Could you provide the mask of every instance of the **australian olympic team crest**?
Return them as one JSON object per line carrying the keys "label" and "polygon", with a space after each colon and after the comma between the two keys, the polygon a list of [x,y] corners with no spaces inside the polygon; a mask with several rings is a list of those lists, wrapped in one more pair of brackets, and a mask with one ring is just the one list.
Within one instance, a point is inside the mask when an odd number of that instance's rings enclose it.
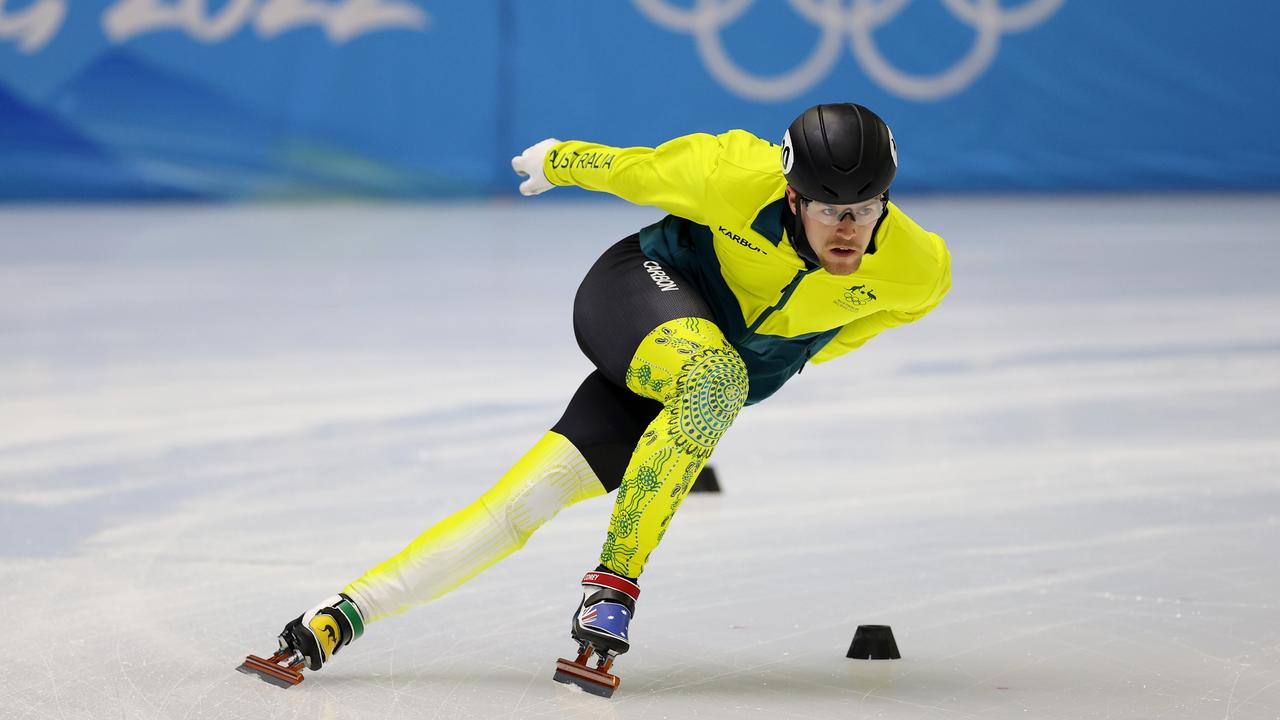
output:
{"label": "australian olympic team crest", "polygon": [[878,300],[874,290],[863,284],[850,286],[841,298],[837,298],[834,302],[841,307],[852,312],[860,312],[866,309],[866,306]]}
{"label": "australian olympic team crest", "polygon": [[1022,32],[1042,24],[1064,4],[1067,0],[1024,0],[1007,8],[1008,0],[936,0],[975,37],[965,56],[943,71],[933,74],[912,74],[897,68],[882,52],[874,37],[877,30],[890,24],[917,0],[787,0],[792,11],[822,31],[809,56],[790,70],[774,76],[760,77],[742,69],[730,56],[722,40],[722,32],[745,14],[757,0],[699,0],[690,7],[677,7],[668,0],[633,0],[636,6],[655,23],[672,31],[694,36],[700,57],[709,72],[729,91],[754,101],[785,101],[807,92],[830,74],[841,57],[846,38],[855,57],[869,77],[893,95],[920,101],[935,100],[959,93],[974,83],[993,64],[1004,34]]}

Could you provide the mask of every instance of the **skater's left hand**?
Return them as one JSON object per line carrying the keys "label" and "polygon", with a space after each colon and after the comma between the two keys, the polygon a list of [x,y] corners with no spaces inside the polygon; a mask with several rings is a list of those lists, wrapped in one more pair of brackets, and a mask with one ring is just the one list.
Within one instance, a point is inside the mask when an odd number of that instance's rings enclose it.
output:
{"label": "skater's left hand", "polygon": [[511,163],[513,169],[518,175],[528,178],[519,185],[520,192],[527,197],[542,193],[555,187],[547,178],[543,169],[546,156],[550,149],[562,141],[554,138],[548,138],[524,150],[522,154],[512,158]]}

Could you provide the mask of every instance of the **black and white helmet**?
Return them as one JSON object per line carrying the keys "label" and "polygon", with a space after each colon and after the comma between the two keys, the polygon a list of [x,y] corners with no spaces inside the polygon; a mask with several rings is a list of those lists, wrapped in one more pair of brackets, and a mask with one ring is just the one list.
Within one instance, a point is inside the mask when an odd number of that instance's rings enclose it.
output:
{"label": "black and white helmet", "polygon": [[853,103],[818,105],[808,109],[795,119],[784,135],[782,147],[782,170],[789,184],[801,195],[809,199],[831,204],[853,204],[873,199],[888,189],[896,174],[898,161],[894,136],[885,122],[867,107]]}

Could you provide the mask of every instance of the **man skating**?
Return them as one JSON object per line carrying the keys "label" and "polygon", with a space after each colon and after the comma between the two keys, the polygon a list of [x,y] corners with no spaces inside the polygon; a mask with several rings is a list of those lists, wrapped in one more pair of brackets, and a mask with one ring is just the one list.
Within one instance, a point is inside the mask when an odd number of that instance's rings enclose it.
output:
{"label": "man skating", "polygon": [[848,103],[810,107],[790,125],[779,147],[741,130],[676,138],[655,148],[618,148],[578,141],[543,140],[511,160],[525,195],[535,195],[559,185],[575,185],[661,208],[671,214],[607,249],[583,279],[573,307],[577,343],[596,368],[579,387],[559,421],[495,485],[474,503],[428,529],[410,545],[287,625],[280,636],[281,658],[294,657],[314,671],[363,633],[365,625],[440,597],[524,545],[532,532],[569,504],[618,490],[597,566],[582,579],[583,595],[570,626],[580,648],[577,662],[561,661],[555,678],[607,697],[618,685],[608,666],[630,647],[629,627],[639,596],[638,577],[699,472],[742,408],[770,396],[808,362],[821,363],[857,348],[885,329],[914,321],[935,308],[950,287],[949,255],[941,238],[924,230],[887,199],[897,168],[897,145],[887,125],[868,108]]}

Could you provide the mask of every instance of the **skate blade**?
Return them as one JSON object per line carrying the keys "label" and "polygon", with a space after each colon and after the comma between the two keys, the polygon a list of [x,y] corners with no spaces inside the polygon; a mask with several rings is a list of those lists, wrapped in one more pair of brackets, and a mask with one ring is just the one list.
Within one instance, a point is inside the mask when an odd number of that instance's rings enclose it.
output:
{"label": "skate blade", "polygon": [[282,664],[290,659],[290,653],[282,651],[267,659],[252,655],[247,656],[245,662],[236,668],[240,672],[256,676],[269,683],[285,689],[295,686],[303,681],[304,677],[300,671],[305,664],[300,660],[288,665]]}
{"label": "skate blade", "polygon": [[557,660],[555,673],[552,678],[559,683],[576,685],[586,692],[605,698],[610,698],[621,683],[619,678],[607,672],[589,667],[583,663],[567,660],[562,658]]}

